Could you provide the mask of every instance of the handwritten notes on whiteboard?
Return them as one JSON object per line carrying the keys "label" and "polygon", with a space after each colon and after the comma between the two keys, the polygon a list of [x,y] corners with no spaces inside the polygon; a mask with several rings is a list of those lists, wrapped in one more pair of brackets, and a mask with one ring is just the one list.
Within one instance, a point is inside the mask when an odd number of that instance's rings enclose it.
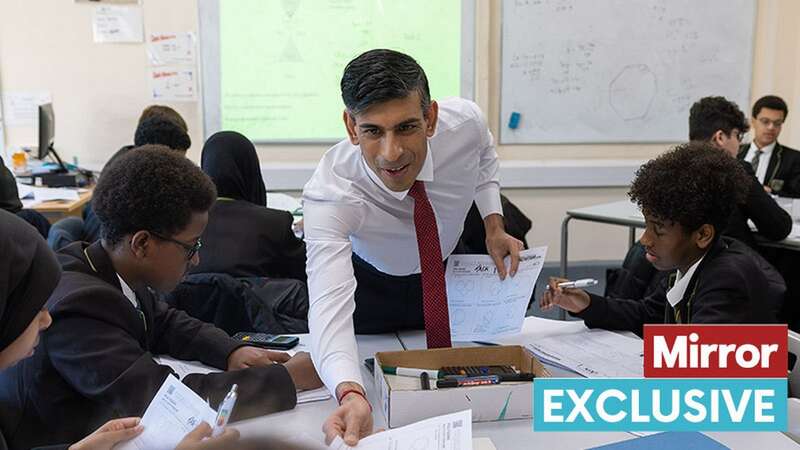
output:
{"label": "handwritten notes on whiteboard", "polygon": [[141,7],[135,6],[131,7],[123,6],[99,6],[95,8],[92,21],[94,41],[97,43],[132,43],[143,42],[143,24],[142,11]]}

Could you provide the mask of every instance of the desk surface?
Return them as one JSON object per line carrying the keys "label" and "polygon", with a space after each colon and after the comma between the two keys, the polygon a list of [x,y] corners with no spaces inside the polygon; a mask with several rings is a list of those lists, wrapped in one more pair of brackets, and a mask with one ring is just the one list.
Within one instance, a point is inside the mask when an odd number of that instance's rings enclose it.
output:
{"label": "desk surface", "polygon": [[[569,210],[566,212],[567,216],[577,219],[640,228],[644,228],[645,224],[644,218],[636,205],[629,201],[625,200],[607,203]],[[793,226],[793,230],[787,238],[781,241],[768,241],[760,237],[756,234],[759,244],[776,247],[780,247],[794,249],[800,249],[800,225],[796,221]]]}
{"label": "desk surface", "polygon": [[[495,422],[473,423],[473,437],[489,437],[498,450],[508,450],[524,448],[536,448],[581,449],[636,438],[632,434],[625,432],[532,432],[530,420],[521,419]],[[299,405],[293,410],[236,423],[235,427],[240,431],[243,437],[277,437],[313,448],[325,448],[320,445],[323,438],[321,427],[328,416],[336,407],[335,399]],[[406,331],[395,334],[364,336],[357,336],[360,359],[371,357],[378,351],[386,351],[425,348],[425,333],[421,331]],[[706,433],[711,437],[735,450],[740,449],[766,448],[771,450],[798,449],[798,445],[781,433],[726,432],[722,433]],[[520,334],[501,340],[508,344],[520,344],[533,339],[555,333],[576,332],[586,328],[581,321],[564,322],[528,316]],[[362,372],[366,385],[367,395],[373,405],[379,404],[370,373],[362,365]],[[376,410],[373,414],[376,428],[385,428],[385,422],[381,412]],[[548,367],[555,377],[576,377],[570,372]],[[475,345],[470,343],[456,343],[457,347]]]}

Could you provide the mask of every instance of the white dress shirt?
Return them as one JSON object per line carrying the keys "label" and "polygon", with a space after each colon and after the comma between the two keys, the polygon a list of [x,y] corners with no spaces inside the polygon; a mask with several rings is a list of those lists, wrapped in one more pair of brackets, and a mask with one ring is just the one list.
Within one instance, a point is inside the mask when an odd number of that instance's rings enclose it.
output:
{"label": "white dress shirt", "polygon": [[123,293],[127,299],[131,302],[134,308],[138,309],[139,307],[136,297],[135,293],[119,274],[117,274],[118,279]]}
{"label": "white dress shirt", "polygon": [[[762,153],[759,159],[759,163],[755,174],[760,183],[763,184],[765,179],[767,170],[771,156],[777,142],[774,142],[761,148]],[[755,156],[758,149],[758,147],[753,141],[745,157],[745,161],[751,162]]]}
{"label": "white dress shirt", "polygon": [[685,274],[681,274],[680,270],[677,271],[676,281],[672,288],[666,294],[668,301],[673,308],[683,299],[686,290],[697,268],[704,258],[705,254],[689,268]]}
{"label": "white dress shirt", "polygon": [[[360,149],[345,139],[326,152],[303,192],[304,231],[307,248],[307,269],[310,300],[309,323],[315,367],[331,392],[342,382],[353,381],[363,385],[352,319],[355,308],[354,294],[356,287],[351,257],[353,252],[379,270],[389,275],[404,276],[421,272],[413,217],[414,201],[404,192],[393,192],[385,186],[364,160]],[[499,192],[497,153],[485,120],[478,106],[467,100],[453,98],[440,101],[436,132],[428,141],[427,157],[417,179],[425,182],[426,192],[435,213],[443,258],[447,258],[457,245],[466,215],[474,199],[483,218],[493,213],[502,214]]]}

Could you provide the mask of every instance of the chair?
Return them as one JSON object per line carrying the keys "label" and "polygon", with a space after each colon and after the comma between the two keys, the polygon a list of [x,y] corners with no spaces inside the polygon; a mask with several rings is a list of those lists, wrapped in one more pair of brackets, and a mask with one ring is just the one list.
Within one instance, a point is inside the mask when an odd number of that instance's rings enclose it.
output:
{"label": "chair", "polygon": [[789,330],[788,342],[789,364],[789,373],[788,377],[789,383],[789,396],[791,397],[800,398],[800,333]]}
{"label": "chair", "polygon": [[800,399],[796,398],[789,398],[787,404],[788,426],[787,430],[785,434],[796,442],[800,444]]}

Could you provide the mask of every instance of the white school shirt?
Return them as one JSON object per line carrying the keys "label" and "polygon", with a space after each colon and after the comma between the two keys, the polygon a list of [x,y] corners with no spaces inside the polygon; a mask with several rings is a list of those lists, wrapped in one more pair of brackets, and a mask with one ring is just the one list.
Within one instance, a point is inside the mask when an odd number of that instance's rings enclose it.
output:
{"label": "white school shirt", "polygon": [[668,301],[673,308],[681,301],[690,282],[694,273],[704,258],[705,254],[689,268],[685,274],[681,274],[680,270],[677,271],[676,281],[672,288],[666,294]]}
{"label": "white school shirt", "polygon": [[[762,148],[761,147],[762,153],[759,159],[759,164],[755,174],[760,183],[763,184],[766,176],[767,170],[771,156],[777,142],[774,142]],[[745,157],[745,162],[751,163],[759,147],[754,142],[751,142],[749,150]]]}
{"label": "white school shirt", "polygon": [[[352,317],[355,307],[354,294],[356,286],[351,257],[353,252],[380,271],[390,275],[403,276],[421,272],[413,216],[414,200],[404,192],[393,192],[385,186],[364,160],[359,147],[344,139],[326,152],[303,192],[304,231],[307,250],[307,270],[310,301],[308,318],[311,337],[311,353],[321,378],[332,393],[341,382],[350,381],[363,385]],[[502,213],[499,192],[497,153],[483,114],[473,102],[458,98],[440,101],[436,133],[429,139],[427,156],[417,179],[425,182],[428,198],[435,213],[443,258],[447,258],[454,249],[462,232],[465,218],[474,199],[482,216]]]}
{"label": "white school shirt", "polygon": [[118,279],[120,283],[121,288],[124,295],[132,304],[138,311],[139,308],[138,301],[137,301],[135,293],[119,274],[117,274]]}

